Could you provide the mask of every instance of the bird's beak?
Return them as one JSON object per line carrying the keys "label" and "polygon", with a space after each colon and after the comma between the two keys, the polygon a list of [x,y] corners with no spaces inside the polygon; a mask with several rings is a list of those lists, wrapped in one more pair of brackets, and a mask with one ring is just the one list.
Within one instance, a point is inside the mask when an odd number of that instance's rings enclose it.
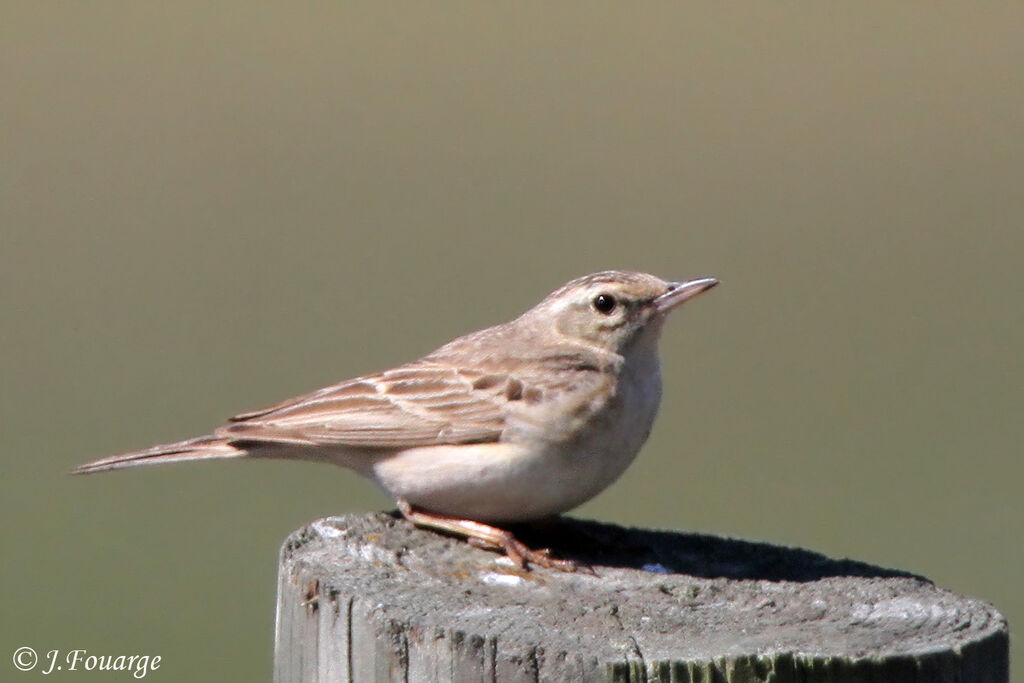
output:
{"label": "bird's beak", "polygon": [[718,284],[718,280],[714,278],[700,278],[687,281],[669,283],[669,290],[652,301],[658,313],[665,313],[686,301],[711,288]]}

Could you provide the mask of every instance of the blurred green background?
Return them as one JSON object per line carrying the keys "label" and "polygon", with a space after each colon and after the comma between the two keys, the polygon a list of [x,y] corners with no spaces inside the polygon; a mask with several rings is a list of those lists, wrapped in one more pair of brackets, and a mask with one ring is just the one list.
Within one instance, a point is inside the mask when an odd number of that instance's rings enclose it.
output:
{"label": "blurred green background", "polygon": [[622,523],[720,533],[802,547],[924,574],[943,586],[994,602],[1015,625],[1021,623],[1024,336],[1024,5],[1017,3],[383,4],[5,3],[0,8],[0,369],[3,446],[2,679],[16,646],[164,657],[152,680],[257,680],[270,678],[277,550],[286,533],[318,516],[388,507],[390,502],[350,472],[308,464],[227,462],[71,478],[66,470],[87,460],[208,431],[228,415],[416,357],[457,335],[510,318],[571,277],[606,268],[643,269],[667,277],[716,275],[724,284],[675,316],[663,337],[665,389],[660,421],[640,458],[619,483],[575,514]]}

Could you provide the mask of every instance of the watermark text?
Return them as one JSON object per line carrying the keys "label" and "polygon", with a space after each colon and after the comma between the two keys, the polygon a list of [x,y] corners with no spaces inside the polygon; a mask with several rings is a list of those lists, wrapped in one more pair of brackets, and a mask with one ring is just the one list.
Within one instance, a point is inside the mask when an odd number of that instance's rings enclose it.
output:
{"label": "watermark text", "polygon": [[23,646],[14,651],[12,658],[13,665],[17,670],[25,672],[35,670],[44,675],[67,672],[84,671],[123,671],[138,679],[144,679],[148,673],[160,669],[162,656],[158,655],[138,654],[125,655],[93,654],[84,649],[76,649],[64,651],[57,649],[50,650],[41,658],[34,648]]}

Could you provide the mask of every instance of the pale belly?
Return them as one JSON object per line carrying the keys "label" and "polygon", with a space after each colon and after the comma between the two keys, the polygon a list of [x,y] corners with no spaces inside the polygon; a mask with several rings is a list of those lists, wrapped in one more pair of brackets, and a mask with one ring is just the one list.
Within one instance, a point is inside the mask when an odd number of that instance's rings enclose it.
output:
{"label": "pale belly", "polygon": [[377,461],[373,467],[373,477],[392,497],[405,499],[414,506],[436,513],[479,521],[504,522],[538,519],[566,511],[588,500],[614,481],[633,459],[635,453],[586,454],[553,447],[541,448],[509,443],[413,448]]}
{"label": "pale belly", "polygon": [[593,421],[585,437],[554,443],[530,439],[482,444],[448,445],[412,448],[376,459],[367,474],[392,496],[406,500],[414,506],[440,514],[486,522],[510,522],[537,519],[565,512],[592,498],[617,479],[634,459],[649,433],[660,398],[660,381],[641,383],[645,391],[637,392],[638,384],[626,383],[616,404]]}

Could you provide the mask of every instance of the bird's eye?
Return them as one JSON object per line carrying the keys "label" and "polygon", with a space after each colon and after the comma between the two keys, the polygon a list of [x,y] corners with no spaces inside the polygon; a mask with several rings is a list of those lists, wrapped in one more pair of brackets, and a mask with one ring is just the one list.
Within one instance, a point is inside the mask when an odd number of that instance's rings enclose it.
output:
{"label": "bird's eye", "polygon": [[598,294],[593,300],[594,309],[603,314],[607,315],[613,312],[617,304],[616,300],[612,295],[606,294]]}

